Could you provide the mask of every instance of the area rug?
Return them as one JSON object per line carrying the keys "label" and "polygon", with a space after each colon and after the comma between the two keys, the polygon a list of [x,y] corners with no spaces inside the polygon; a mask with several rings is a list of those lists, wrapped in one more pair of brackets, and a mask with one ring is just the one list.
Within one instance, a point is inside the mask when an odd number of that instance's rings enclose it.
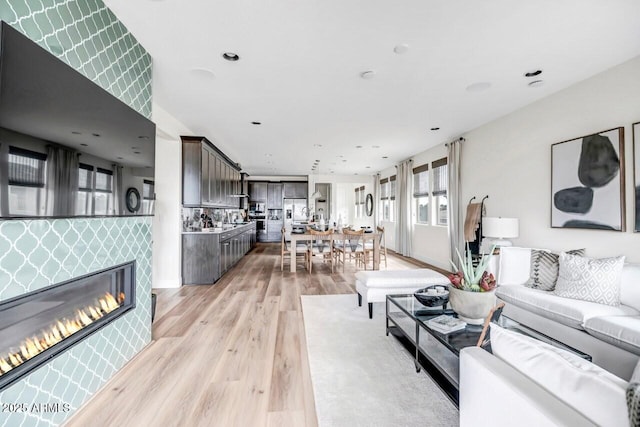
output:
{"label": "area rug", "polygon": [[309,360],[319,427],[374,426],[458,426],[458,410],[425,372],[416,373],[411,355],[393,336],[386,336],[384,311],[377,310],[373,319],[369,319],[366,306],[357,307],[357,295],[330,295],[326,296],[301,296]]}

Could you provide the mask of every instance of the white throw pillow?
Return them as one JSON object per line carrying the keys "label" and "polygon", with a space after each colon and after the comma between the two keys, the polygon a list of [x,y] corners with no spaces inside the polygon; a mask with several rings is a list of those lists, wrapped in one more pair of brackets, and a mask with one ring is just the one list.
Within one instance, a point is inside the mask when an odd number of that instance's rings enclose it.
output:
{"label": "white throw pillow", "polygon": [[594,364],[566,351],[513,331],[506,330],[494,324],[490,325],[491,346],[493,354],[519,371],[544,388],[559,399],[575,409],[600,426],[622,426],[627,424],[627,407],[625,394],[628,383]]}
{"label": "white throw pillow", "polygon": [[561,253],[559,259],[559,268],[558,279],[556,283],[555,294],[561,297],[570,298],[614,306],[620,306],[620,286],[625,257],[621,256],[617,257],[597,259]]}
{"label": "white throw pillow", "polygon": [[530,278],[531,248],[509,247],[500,247],[499,264],[498,285],[522,285]]}

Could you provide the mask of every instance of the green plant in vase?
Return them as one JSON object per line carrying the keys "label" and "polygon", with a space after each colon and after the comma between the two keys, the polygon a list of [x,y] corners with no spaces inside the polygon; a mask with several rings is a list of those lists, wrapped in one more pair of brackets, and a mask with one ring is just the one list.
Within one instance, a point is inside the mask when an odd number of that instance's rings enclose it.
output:
{"label": "green plant in vase", "polygon": [[[494,275],[486,271],[494,250],[495,246],[492,247],[489,255],[483,255],[480,261],[476,267],[473,266],[472,256],[467,244],[467,249],[464,260],[459,252],[456,248],[456,253],[460,263],[460,269],[456,272],[448,276],[451,283],[455,288],[466,291],[475,292],[483,292],[492,291],[496,286],[496,281]],[[456,269],[459,267],[450,259],[451,265]]]}

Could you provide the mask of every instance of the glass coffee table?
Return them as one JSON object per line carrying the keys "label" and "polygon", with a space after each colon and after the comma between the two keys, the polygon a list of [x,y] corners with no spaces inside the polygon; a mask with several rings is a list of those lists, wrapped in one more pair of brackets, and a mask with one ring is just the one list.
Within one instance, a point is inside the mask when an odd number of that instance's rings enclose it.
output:
{"label": "glass coffee table", "polygon": [[[477,345],[483,326],[479,325],[467,325],[464,329],[446,334],[431,329],[427,324],[428,320],[443,314],[456,316],[452,310],[444,310],[440,307],[429,307],[422,305],[411,293],[402,295],[388,295],[386,299],[386,334],[391,333],[400,339],[411,352],[415,354],[414,362],[417,373],[424,368],[449,397],[457,404],[458,400],[459,380],[459,353],[462,348]],[[590,361],[590,356],[532,329],[520,324],[514,320],[502,315],[497,322],[503,328],[513,330],[568,351]]]}

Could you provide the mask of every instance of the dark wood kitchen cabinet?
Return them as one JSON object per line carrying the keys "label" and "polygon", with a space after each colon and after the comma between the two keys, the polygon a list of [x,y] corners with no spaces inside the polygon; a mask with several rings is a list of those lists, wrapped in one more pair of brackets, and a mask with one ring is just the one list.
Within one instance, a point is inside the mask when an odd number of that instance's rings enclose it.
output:
{"label": "dark wood kitchen cabinet", "polygon": [[267,183],[267,209],[283,209],[283,184],[279,183]]}
{"label": "dark wood kitchen cabinet", "polygon": [[268,188],[268,184],[265,182],[249,182],[249,191],[250,201],[261,202],[266,203],[267,199]]}
{"label": "dark wood kitchen cabinet", "polygon": [[308,182],[285,182],[283,185],[284,194],[284,198],[289,198],[306,199],[308,194]]}
{"label": "dark wood kitchen cabinet", "polygon": [[210,142],[205,137],[188,137],[182,136],[182,143],[183,185],[182,197],[183,207],[206,207],[239,208],[239,198],[231,196],[239,192],[240,182],[240,168]]}

